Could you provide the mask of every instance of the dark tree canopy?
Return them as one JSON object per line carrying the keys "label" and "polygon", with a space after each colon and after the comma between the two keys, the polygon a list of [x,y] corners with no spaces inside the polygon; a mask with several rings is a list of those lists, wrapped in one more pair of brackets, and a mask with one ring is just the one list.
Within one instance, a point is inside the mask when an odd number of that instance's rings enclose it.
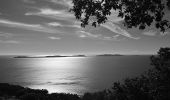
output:
{"label": "dark tree canopy", "polygon": [[92,20],[92,26],[94,26],[102,24],[106,22],[108,18],[109,15],[111,15],[111,11],[114,10],[118,11],[118,17],[120,17],[124,19],[124,25],[128,28],[136,27],[140,29],[145,29],[146,26],[150,26],[153,23],[157,29],[160,29],[160,31],[164,32],[168,29],[170,28],[170,19],[166,19],[165,16],[165,12],[166,14],[167,10],[170,10],[170,0],[73,0],[73,7],[70,11],[74,12],[76,18],[81,21],[81,26],[84,27],[89,24],[90,18],[92,17],[96,17],[96,20]]}

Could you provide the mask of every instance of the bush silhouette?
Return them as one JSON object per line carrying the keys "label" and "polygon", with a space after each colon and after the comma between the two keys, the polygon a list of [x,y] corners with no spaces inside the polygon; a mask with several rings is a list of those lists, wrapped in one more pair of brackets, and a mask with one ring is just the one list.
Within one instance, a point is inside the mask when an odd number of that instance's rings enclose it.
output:
{"label": "bush silhouette", "polygon": [[29,93],[24,95],[21,97],[21,100],[40,100],[38,95],[33,93]]}
{"label": "bush silhouette", "polygon": [[151,63],[154,67],[155,68],[151,69],[145,74],[135,78],[127,79],[121,84],[118,82],[114,83],[112,95],[113,93],[116,100],[170,100],[170,48],[160,48],[160,49],[157,55],[153,56],[151,56]]}

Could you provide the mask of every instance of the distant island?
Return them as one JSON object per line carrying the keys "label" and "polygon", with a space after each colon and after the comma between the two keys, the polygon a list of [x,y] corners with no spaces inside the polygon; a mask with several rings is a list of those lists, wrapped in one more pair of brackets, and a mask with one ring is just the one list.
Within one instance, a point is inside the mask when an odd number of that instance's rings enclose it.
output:
{"label": "distant island", "polygon": [[16,57],[12,57],[15,58],[45,58],[45,56],[14,56]]}
{"label": "distant island", "polygon": [[16,56],[13,58],[40,58],[38,57],[26,56]]}
{"label": "distant island", "polygon": [[53,55],[49,56],[16,56],[13,58],[50,58],[63,57],[86,57],[86,55],[74,55],[70,56],[56,55]]}
{"label": "distant island", "polygon": [[70,56],[65,56],[59,55],[56,55],[52,56],[44,56],[45,58],[52,57],[68,57]]}
{"label": "distant island", "polygon": [[86,55],[78,55],[66,56],[59,55],[56,55],[52,56],[44,56],[47,57],[86,57]]}
{"label": "distant island", "polygon": [[123,56],[125,55],[117,54],[103,54],[99,55],[95,55],[98,56]]}
{"label": "distant island", "polygon": [[86,57],[86,55],[72,55],[74,56],[70,56],[73,57]]}

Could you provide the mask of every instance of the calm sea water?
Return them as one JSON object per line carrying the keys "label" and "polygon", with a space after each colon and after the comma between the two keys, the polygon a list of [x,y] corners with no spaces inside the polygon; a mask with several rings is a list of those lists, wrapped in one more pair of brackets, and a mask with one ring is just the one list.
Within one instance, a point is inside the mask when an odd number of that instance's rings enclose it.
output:
{"label": "calm sea water", "polygon": [[119,80],[120,81],[126,78],[127,77],[134,77],[141,74],[142,73],[150,68],[151,69],[149,56],[106,56],[104,57],[72,57],[50,58],[18,58],[0,57],[0,80],[1,84],[2,82],[20,85],[27,87],[38,89],[46,89],[50,92],[56,92],[75,93],[80,95],[84,93],[85,92],[93,92],[105,89],[111,87],[113,83],[114,82]]}

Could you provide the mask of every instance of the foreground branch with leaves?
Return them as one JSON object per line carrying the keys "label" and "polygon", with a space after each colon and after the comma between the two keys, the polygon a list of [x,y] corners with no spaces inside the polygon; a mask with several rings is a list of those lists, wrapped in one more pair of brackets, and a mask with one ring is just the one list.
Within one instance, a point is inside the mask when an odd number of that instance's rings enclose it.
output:
{"label": "foreground branch with leaves", "polygon": [[[152,22],[153,23],[155,27],[159,29],[163,32],[170,28],[170,19],[165,17],[165,15],[170,8],[170,0],[73,0],[73,7],[70,11],[74,12],[76,18],[81,21],[81,26],[84,27],[89,24],[90,20],[93,27],[94,26],[102,24],[106,22],[114,9],[116,11],[118,12],[118,17],[120,17],[124,19],[124,25],[128,28],[136,27],[140,29],[145,29],[147,25],[148,26],[151,26]],[[91,19],[95,17],[95,20]]]}

